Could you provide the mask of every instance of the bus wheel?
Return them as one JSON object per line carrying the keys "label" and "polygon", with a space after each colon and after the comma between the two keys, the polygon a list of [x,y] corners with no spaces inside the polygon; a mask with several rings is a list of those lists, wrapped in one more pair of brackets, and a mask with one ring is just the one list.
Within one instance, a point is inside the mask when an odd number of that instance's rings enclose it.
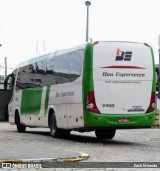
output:
{"label": "bus wheel", "polygon": [[57,138],[59,134],[59,129],[57,128],[57,124],[55,115],[53,112],[52,114],[49,121],[50,123],[50,131],[51,135],[53,138]]}
{"label": "bus wheel", "polygon": [[20,121],[20,117],[18,113],[16,113],[15,120],[15,122],[17,126],[17,131],[20,133],[24,133],[26,130],[26,126],[22,125],[21,125]]}
{"label": "bus wheel", "polygon": [[99,139],[111,139],[115,136],[116,130],[117,129],[111,129],[107,130],[95,130],[96,137]]}

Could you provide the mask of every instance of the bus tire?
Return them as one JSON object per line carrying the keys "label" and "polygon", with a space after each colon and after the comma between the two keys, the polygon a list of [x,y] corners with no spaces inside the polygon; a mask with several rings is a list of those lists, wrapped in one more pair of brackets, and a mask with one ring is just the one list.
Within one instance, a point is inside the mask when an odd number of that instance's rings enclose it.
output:
{"label": "bus tire", "polygon": [[50,125],[49,123],[50,129],[50,133],[53,138],[57,138],[59,136],[60,132],[60,131],[57,127],[57,125],[56,118],[54,113],[52,113],[49,121]]}
{"label": "bus tire", "polygon": [[116,130],[117,129],[111,129],[107,130],[95,130],[96,137],[99,139],[111,139],[115,136]]}
{"label": "bus tire", "polygon": [[24,133],[26,130],[26,126],[22,125],[21,125],[20,121],[20,117],[18,112],[16,112],[15,117],[15,123],[17,127],[17,132],[22,133]]}

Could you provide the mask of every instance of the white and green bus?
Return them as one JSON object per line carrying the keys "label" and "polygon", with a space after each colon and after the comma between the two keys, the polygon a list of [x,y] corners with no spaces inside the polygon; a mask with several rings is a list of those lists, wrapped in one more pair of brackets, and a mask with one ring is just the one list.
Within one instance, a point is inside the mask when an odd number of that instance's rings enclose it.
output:
{"label": "white and green bus", "polygon": [[154,59],[153,50],[147,43],[109,41],[107,42],[89,42],[84,45],[69,49],[54,52],[37,57],[20,64],[6,79],[5,85],[9,79],[12,89],[12,97],[8,106],[9,116],[9,123],[17,126],[18,132],[25,132],[26,127],[46,127],[50,128],[51,136],[54,137],[69,135],[72,130],[81,132],[90,131],[95,131],[97,138],[104,139],[111,139],[115,136],[116,129],[129,128],[147,128],[152,126],[154,122],[155,109],[156,105],[155,97],[156,85],[156,80]]}

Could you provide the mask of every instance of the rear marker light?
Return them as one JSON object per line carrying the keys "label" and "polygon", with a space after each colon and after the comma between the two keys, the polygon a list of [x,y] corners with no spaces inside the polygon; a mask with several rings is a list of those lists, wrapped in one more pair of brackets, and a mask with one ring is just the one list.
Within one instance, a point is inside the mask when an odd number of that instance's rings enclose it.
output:
{"label": "rear marker light", "polygon": [[156,109],[154,108],[156,108],[156,104],[154,103],[152,103],[152,108]]}
{"label": "rear marker light", "polygon": [[93,109],[94,105],[95,104],[91,103],[86,105],[86,109],[91,110],[89,109]]}

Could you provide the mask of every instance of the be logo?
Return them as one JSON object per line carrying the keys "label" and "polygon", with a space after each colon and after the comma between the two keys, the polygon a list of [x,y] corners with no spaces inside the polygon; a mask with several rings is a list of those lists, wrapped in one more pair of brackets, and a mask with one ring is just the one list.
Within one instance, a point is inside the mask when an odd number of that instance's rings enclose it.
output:
{"label": "be logo", "polygon": [[119,49],[117,49],[116,52],[116,59],[114,60],[119,61],[123,61],[121,60],[127,61],[131,61],[132,53],[131,51],[125,51],[127,52],[122,51]]}

